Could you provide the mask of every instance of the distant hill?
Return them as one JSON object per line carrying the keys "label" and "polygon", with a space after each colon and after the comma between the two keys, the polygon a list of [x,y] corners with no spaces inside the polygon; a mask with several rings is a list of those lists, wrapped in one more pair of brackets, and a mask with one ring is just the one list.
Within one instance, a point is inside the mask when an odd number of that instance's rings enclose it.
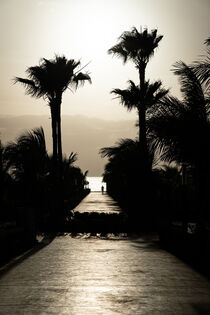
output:
{"label": "distant hill", "polygon": [[[77,164],[83,171],[89,170],[88,176],[100,176],[103,172],[106,159],[102,159],[98,153],[101,147],[114,145],[114,144],[119,138],[135,138],[137,135],[137,129],[135,126],[135,121],[131,120],[111,121],[79,115],[75,116],[62,116],[62,130],[63,152],[68,156],[72,151],[78,153],[78,159]],[[48,150],[49,154],[52,150],[51,129],[51,121],[50,116],[31,116],[0,116],[0,138],[4,144],[13,140],[24,131],[32,129],[41,126],[44,128]]]}

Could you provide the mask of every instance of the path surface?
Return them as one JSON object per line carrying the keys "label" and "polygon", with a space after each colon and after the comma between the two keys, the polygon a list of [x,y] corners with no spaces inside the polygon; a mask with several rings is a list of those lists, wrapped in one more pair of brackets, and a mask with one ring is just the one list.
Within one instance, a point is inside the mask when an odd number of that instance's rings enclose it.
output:
{"label": "path surface", "polygon": [[[111,235],[106,239],[86,234],[73,237],[69,235],[57,237],[49,244],[16,265],[0,277],[0,314],[4,315],[23,314],[32,315],[37,314],[100,315],[150,315],[154,314],[167,315],[171,314],[178,315],[210,314],[210,282],[174,256],[160,248],[157,238],[145,237],[115,237]],[[95,211],[112,213],[120,210],[116,204],[107,194],[95,193],[90,193],[75,210],[80,212]]]}
{"label": "path surface", "polygon": [[179,315],[210,314],[210,282],[174,256],[159,248],[158,242],[153,239],[145,238],[120,238],[98,239],[97,237],[79,236],[75,238],[65,235],[54,239],[50,244],[17,265],[0,278],[0,314],[5,315],[22,314],[91,315],[120,315],[157,314],[166,315],[170,314]]}
{"label": "path surface", "polygon": [[74,210],[75,212],[77,211],[81,213],[87,212],[91,212],[110,213],[117,213],[121,212],[121,210],[117,204],[107,193],[96,192],[92,192],[86,196],[82,201]]}

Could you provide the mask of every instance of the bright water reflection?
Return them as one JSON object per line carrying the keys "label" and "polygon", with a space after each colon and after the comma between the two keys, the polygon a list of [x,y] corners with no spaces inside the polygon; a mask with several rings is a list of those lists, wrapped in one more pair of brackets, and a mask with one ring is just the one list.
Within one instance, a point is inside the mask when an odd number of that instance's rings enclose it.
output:
{"label": "bright water reflection", "polygon": [[104,187],[104,191],[106,191],[106,182],[105,184],[102,180],[104,179],[101,177],[87,177],[87,181],[89,182],[89,188],[90,188],[92,192],[97,191],[101,191],[102,184]]}

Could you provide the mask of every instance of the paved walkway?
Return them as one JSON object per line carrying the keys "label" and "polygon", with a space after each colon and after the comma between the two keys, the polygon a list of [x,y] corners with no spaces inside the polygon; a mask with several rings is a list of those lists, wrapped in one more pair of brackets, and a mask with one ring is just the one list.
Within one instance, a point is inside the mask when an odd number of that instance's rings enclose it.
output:
{"label": "paved walkway", "polygon": [[121,212],[121,210],[117,204],[107,193],[96,192],[92,192],[86,196],[82,201],[74,210],[75,212],[77,211],[81,213],[87,212],[91,212],[110,213],[117,213]]}
{"label": "paved walkway", "polygon": [[[27,314],[25,315],[53,314],[60,315],[64,314],[71,315],[157,315],[185,315],[210,314],[210,282],[205,278],[171,254],[160,248],[157,237],[130,237],[122,236],[118,237],[110,235],[106,238],[93,237],[88,234],[82,234],[74,237],[68,235],[56,237],[53,241],[31,255],[28,254],[26,259],[21,259],[9,270],[0,276],[0,314],[4,315]],[[120,210],[116,203],[106,194],[90,193],[75,210],[80,212],[95,211],[112,213]]]}
{"label": "paved walkway", "polygon": [[210,282],[174,256],[161,249],[155,239],[141,237],[137,238],[133,237],[111,237],[107,239],[80,235],[75,238],[67,235],[55,238],[51,243],[12,268],[0,278],[0,314],[4,315],[23,314],[89,315],[150,315],[155,314],[166,315],[170,314],[181,315],[210,314]]}

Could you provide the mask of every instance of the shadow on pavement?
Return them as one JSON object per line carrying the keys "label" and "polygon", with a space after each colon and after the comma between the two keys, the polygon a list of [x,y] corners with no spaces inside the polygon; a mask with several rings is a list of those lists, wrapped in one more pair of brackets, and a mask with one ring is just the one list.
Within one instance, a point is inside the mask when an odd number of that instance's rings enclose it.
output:
{"label": "shadow on pavement", "polygon": [[50,234],[52,235],[47,234],[49,235],[45,235],[41,241],[36,243],[33,247],[26,251],[22,254],[12,259],[7,263],[1,266],[0,269],[0,278],[7,272],[16,266],[29,257],[33,255],[43,248],[49,245],[53,240],[56,236],[56,234]]}
{"label": "shadow on pavement", "polygon": [[204,304],[198,303],[200,304],[192,304],[193,307],[199,315],[209,315],[210,313],[210,303],[206,304],[208,303],[202,303]]}

